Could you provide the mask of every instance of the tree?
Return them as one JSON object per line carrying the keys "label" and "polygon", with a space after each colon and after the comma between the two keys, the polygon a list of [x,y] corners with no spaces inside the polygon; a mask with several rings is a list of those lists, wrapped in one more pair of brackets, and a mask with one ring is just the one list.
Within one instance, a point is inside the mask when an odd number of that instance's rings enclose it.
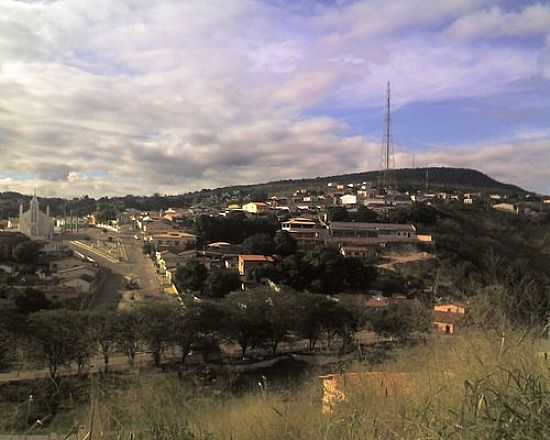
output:
{"label": "tree", "polygon": [[295,238],[291,234],[286,231],[279,231],[275,234],[274,241],[275,249],[274,247],[275,254],[283,256],[288,256],[296,253],[297,247],[297,243]]}
{"label": "tree", "polygon": [[266,318],[268,305],[262,298],[255,295],[256,291],[247,291],[245,292],[236,292],[232,293],[225,298],[223,304],[226,315],[226,324],[225,331],[228,336],[239,344],[241,348],[241,357],[245,358],[248,348],[256,346],[266,339]]}
{"label": "tree", "polygon": [[419,303],[415,301],[408,301],[408,302],[393,304],[379,310],[375,310],[372,314],[370,318],[373,330],[380,335],[395,337],[399,339],[404,339],[414,332],[428,332],[431,326],[431,318],[430,311]]}
{"label": "tree", "polygon": [[259,233],[251,236],[244,240],[242,244],[243,251],[248,254],[271,255],[275,252],[275,244],[273,238],[269,235],[265,233]]}
{"label": "tree", "polygon": [[354,220],[358,222],[365,222],[369,223],[372,222],[377,222],[378,220],[378,215],[372,210],[367,207],[363,206],[360,206],[354,216]]}
{"label": "tree", "polygon": [[41,358],[45,360],[49,371],[50,377],[55,384],[58,384],[58,374],[60,366],[68,366],[73,360],[87,357],[91,348],[85,344],[87,336],[85,330],[79,326],[78,316],[80,312],[75,312],[62,309],[58,310],[39,311],[29,316],[29,332],[30,338]]}
{"label": "tree", "polygon": [[50,309],[52,307],[52,303],[48,300],[44,293],[38,290],[31,288],[26,288],[23,292],[18,292],[15,298],[15,304],[18,311],[23,314],[27,315],[36,312],[40,310]]}
{"label": "tree", "polygon": [[221,298],[233,291],[240,290],[241,286],[241,280],[239,274],[234,271],[222,269],[223,270],[212,270],[206,279],[204,291],[207,296],[214,298]]}
{"label": "tree", "polygon": [[352,220],[349,214],[349,213],[345,207],[337,206],[333,207],[329,207],[327,213],[329,222],[347,222]]}
{"label": "tree", "polygon": [[119,311],[114,327],[115,335],[115,340],[118,347],[126,353],[130,365],[134,364],[136,354],[138,350],[142,335],[142,324],[141,320],[142,316],[136,309],[129,309],[131,310]]}
{"label": "tree", "polygon": [[16,245],[13,251],[13,256],[16,261],[23,264],[34,264],[37,262],[42,246],[42,244],[36,241],[24,241]]}
{"label": "tree", "polygon": [[116,220],[117,216],[117,212],[115,208],[114,207],[110,205],[106,205],[101,208],[96,214],[96,219],[98,223],[107,223],[111,221]]}
{"label": "tree", "polygon": [[167,347],[173,340],[173,324],[175,321],[173,313],[176,313],[175,305],[164,303],[149,303],[140,307],[142,329],[141,331],[144,341],[148,347],[152,354],[154,365],[160,367],[163,353]]}
{"label": "tree", "polygon": [[200,262],[196,259],[193,259],[183,265],[178,265],[175,278],[178,289],[188,291],[202,292],[204,290],[204,286],[208,273],[207,268]]}
{"label": "tree", "polygon": [[98,346],[104,361],[104,369],[107,373],[111,354],[114,350],[116,341],[116,323],[119,317],[116,312],[109,310],[96,310],[89,315],[89,323],[92,341]]}

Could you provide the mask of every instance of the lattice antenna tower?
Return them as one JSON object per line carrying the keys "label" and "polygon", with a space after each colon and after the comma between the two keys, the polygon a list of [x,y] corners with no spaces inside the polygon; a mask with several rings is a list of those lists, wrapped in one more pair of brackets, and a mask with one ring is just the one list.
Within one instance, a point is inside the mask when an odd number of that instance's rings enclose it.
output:
{"label": "lattice antenna tower", "polygon": [[391,170],[396,167],[395,160],[395,154],[393,142],[392,130],[391,107],[391,94],[390,83],[388,80],[387,84],[385,117],[384,122],[384,132],[381,153],[382,168],[383,172],[382,179],[383,187],[385,188],[389,186],[393,183],[391,177]]}

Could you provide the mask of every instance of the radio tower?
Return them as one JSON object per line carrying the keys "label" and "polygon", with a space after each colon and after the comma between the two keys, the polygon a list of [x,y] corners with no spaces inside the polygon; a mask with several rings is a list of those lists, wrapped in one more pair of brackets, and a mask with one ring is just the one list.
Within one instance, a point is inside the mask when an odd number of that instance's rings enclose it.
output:
{"label": "radio tower", "polygon": [[383,174],[383,188],[390,186],[391,181],[390,170],[395,167],[395,157],[391,132],[391,99],[390,82],[388,81],[387,85],[385,119],[384,133],[381,153]]}

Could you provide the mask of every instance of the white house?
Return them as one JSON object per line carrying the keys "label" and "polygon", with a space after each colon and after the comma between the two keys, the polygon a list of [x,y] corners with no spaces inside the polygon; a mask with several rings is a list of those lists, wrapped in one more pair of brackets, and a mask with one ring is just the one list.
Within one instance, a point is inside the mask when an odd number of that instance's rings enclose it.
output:
{"label": "white house", "polygon": [[340,201],[343,206],[356,206],[357,204],[357,195],[347,194],[340,197]]}

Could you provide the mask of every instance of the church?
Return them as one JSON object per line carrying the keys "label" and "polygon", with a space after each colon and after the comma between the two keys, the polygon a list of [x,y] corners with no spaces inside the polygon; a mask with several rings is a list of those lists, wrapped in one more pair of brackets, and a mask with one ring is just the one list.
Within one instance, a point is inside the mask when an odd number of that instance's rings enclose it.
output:
{"label": "church", "polygon": [[54,230],[54,223],[49,214],[49,205],[47,208],[45,214],[40,211],[37,197],[35,193],[30,203],[30,209],[23,213],[23,204],[20,205],[19,222],[19,231],[32,239],[52,239]]}

